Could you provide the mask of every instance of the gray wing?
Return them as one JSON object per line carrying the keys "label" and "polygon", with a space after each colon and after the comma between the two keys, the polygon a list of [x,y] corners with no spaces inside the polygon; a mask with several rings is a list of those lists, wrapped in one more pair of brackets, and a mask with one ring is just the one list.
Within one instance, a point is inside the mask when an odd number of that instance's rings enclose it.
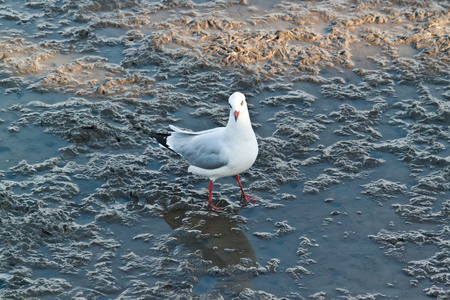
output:
{"label": "gray wing", "polygon": [[223,141],[222,139],[224,128],[217,128],[200,132],[191,132],[183,131],[177,128],[171,128],[176,130],[167,139],[167,143],[171,149],[179,154],[188,161],[189,164],[198,167],[205,169],[216,169],[221,167],[227,165],[228,161],[227,157],[224,155],[223,146]]}

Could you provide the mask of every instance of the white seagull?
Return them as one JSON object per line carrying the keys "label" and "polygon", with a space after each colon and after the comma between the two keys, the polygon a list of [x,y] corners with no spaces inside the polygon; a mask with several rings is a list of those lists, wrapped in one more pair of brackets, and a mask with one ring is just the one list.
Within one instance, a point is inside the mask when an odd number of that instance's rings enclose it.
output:
{"label": "white seagull", "polygon": [[161,145],[177,153],[187,160],[190,165],[188,171],[194,174],[206,177],[210,179],[209,188],[209,205],[214,209],[219,210],[221,209],[213,205],[212,198],[213,182],[221,177],[234,176],[238,183],[242,192],[242,196],[248,203],[256,201],[256,199],[245,194],[238,174],[247,170],[252,166],[256,159],[258,154],[258,146],[256,137],[252,128],[246,100],[244,94],[236,92],[229,97],[230,113],[228,122],[226,127],[220,127],[198,132],[192,132],[183,130],[172,125],[168,125],[174,131],[167,134],[155,133],[151,134]]}

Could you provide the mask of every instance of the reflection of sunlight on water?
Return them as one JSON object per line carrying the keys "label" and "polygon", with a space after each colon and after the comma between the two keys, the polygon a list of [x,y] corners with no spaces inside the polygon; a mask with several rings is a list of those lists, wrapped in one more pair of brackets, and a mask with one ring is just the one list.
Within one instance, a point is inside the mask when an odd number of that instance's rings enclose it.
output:
{"label": "reflection of sunlight on water", "polygon": [[107,38],[119,38],[126,34],[129,29],[125,28],[115,27],[105,27],[101,28],[97,28],[95,29],[95,33],[101,36],[103,36]]}
{"label": "reflection of sunlight on water", "polygon": [[381,48],[377,46],[368,45],[365,43],[355,43],[350,46],[351,58],[355,64],[355,68],[360,68],[370,70],[374,70],[377,68],[376,63],[369,59],[367,57],[375,56],[381,54]]}
{"label": "reflection of sunlight on water", "polygon": [[330,31],[330,22],[323,19],[319,19],[319,20],[313,23],[313,28],[315,31],[316,32],[322,35],[328,34]]}
{"label": "reflection of sunlight on water", "polygon": [[[115,64],[120,65],[121,61],[123,58],[123,53],[122,55],[123,48],[119,46],[112,46],[106,45],[108,46],[102,46],[98,48],[98,54],[107,59],[108,62],[111,63]],[[144,68],[146,69],[142,69],[142,71],[147,72],[147,71],[152,68]],[[133,67],[131,67],[127,69],[133,69]]]}
{"label": "reflection of sunlight on water", "polygon": [[74,53],[66,54],[60,53],[56,53],[50,57],[46,60],[42,62],[43,65],[49,69],[57,68],[58,67],[64,64],[67,64],[75,60],[84,56],[85,55]]}
{"label": "reflection of sunlight on water", "polygon": [[74,222],[79,225],[85,225],[90,223],[95,222],[95,215],[91,214],[80,214],[80,216],[76,218],[75,218]]}
{"label": "reflection of sunlight on water", "polygon": [[396,46],[396,47],[398,50],[398,55],[402,57],[413,58],[416,54],[420,53],[420,50],[415,49],[411,44],[407,43],[408,44],[401,44]]}
{"label": "reflection of sunlight on water", "polygon": [[272,10],[275,8],[278,3],[273,1],[261,0],[250,0],[246,1],[247,5],[257,7],[263,11]]}
{"label": "reflection of sunlight on water", "polygon": [[54,157],[58,157],[59,153],[58,149],[69,144],[61,138],[45,133],[42,128],[33,126],[25,127],[20,128],[20,131],[16,133],[10,133],[2,125],[3,128],[0,132],[0,140],[4,150],[1,154],[2,159],[0,161],[0,170],[4,170],[16,165],[21,161],[25,160],[30,164],[40,163],[47,159]]}
{"label": "reflection of sunlight on water", "polygon": [[219,284],[218,279],[214,277],[208,276],[204,276],[199,279],[199,283],[193,288],[193,291],[197,294],[213,293],[214,291],[214,286],[218,284]]}

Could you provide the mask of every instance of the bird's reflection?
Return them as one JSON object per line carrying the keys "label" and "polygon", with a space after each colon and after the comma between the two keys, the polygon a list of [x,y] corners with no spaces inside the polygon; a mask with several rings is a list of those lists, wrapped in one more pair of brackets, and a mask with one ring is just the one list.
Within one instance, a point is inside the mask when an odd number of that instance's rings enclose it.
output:
{"label": "bird's reflection", "polygon": [[[165,221],[174,229],[175,235],[179,242],[189,249],[193,251],[201,250],[202,258],[211,262],[213,266],[223,269],[232,269],[235,265],[242,264],[243,260],[247,262],[250,261],[252,266],[256,266],[256,256],[253,248],[243,231],[239,227],[238,221],[231,215],[189,210],[174,210],[172,211],[167,211],[164,216]],[[251,287],[251,281],[248,275],[242,274],[234,275],[229,278],[233,283],[233,288],[235,292]]]}

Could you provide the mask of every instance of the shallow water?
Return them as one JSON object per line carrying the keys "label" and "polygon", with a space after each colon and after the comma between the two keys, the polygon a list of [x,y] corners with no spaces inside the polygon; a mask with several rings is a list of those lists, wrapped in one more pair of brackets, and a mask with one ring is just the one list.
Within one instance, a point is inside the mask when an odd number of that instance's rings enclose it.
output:
{"label": "shallow water", "polygon": [[[444,1],[410,1],[406,3],[332,2],[213,1],[20,1],[0,0],[0,298],[5,299],[368,299],[449,299],[449,231],[450,145],[448,3]],[[255,204],[241,207],[239,188],[232,177],[215,181],[214,202],[227,208],[222,212],[211,211],[207,204],[207,180],[187,173],[187,164],[175,155],[159,147],[149,135],[149,131],[167,131],[170,124],[198,131],[226,124],[228,114],[227,97],[236,90],[246,94],[261,153],[253,167],[241,176],[247,192],[261,200]]]}

